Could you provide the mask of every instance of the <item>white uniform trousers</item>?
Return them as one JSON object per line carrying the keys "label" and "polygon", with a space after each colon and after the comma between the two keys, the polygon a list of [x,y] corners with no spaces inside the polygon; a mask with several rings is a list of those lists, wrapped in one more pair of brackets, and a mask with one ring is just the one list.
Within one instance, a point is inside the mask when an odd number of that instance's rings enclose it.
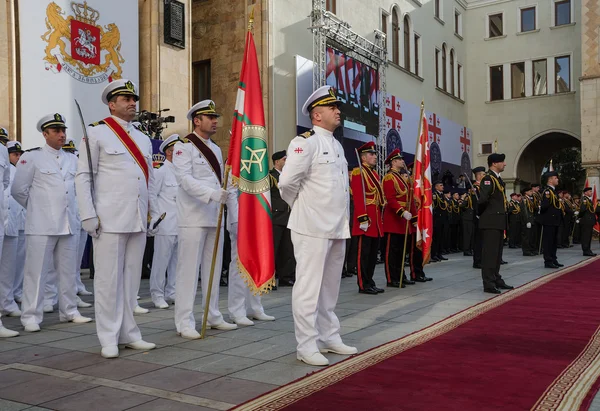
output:
{"label": "white uniform trousers", "polygon": [[93,239],[95,275],[94,280],[94,296],[97,334],[102,347],[132,343],[142,339],[141,333],[133,316],[133,311],[137,303],[136,299],[141,280],[142,262],[146,241],[146,233],[142,232],[135,233],[101,233],[99,237]]}
{"label": "white uniform trousers", "polygon": [[344,262],[346,239],[326,239],[307,236],[291,231],[291,237],[294,247],[294,254],[297,262],[296,279],[292,292],[292,306],[298,354],[305,356],[317,352],[319,342],[326,345],[341,343],[340,330],[340,323],[334,312],[339,293],[342,269]]}
{"label": "white uniform trousers", "polygon": [[5,236],[2,248],[0,260],[0,312],[6,315],[20,309],[14,299],[14,288],[16,273],[17,248],[19,238],[16,236]]}
{"label": "white uniform trousers", "polygon": [[45,283],[50,270],[53,256],[58,279],[58,287],[59,317],[60,321],[67,321],[81,315],[77,310],[73,273],[77,249],[77,238],[73,235],[44,236],[40,235],[27,235],[27,249],[24,273],[22,309],[21,323],[25,326],[31,324],[40,324],[43,319],[43,310]]}
{"label": "white uniform trousers", "polygon": [[231,249],[231,260],[228,272],[229,277],[228,288],[228,308],[231,318],[234,319],[251,315],[259,315],[265,313],[261,301],[261,297],[252,293],[242,277],[239,270],[238,265],[237,238],[237,233],[230,233]]}
{"label": "white uniform trousers", "polygon": [[[199,269],[201,265],[202,301],[203,308],[206,300],[216,233],[216,227],[180,227],[178,238],[178,259],[176,279],[175,307],[174,314],[177,333],[187,329],[196,329],[196,324],[193,312],[198,283]],[[207,324],[217,325],[223,322],[223,317],[219,309],[219,280],[222,266],[223,228],[221,232],[215,264]]]}
{"label": "white uniform trousers", "polygon": [[13,294],[16,299],[21,299],[23,292],[22,293],[23,285],[24,267],[26,251],[26,236],[23,229],[19,231],[18,241],[16,261],[16,268],[15,281],[13,290]]}
{"label": "white uniform trousers", "polygon": [[46,283],[44,287],[44,301],[43,305],[46,306],[48,305],[53,306],[58,303],[58,276],[54,262],[53,256],[50,256],[50,261],[48,265],[49,272],[46,275]]}
{"label": "white uniform trousers", "polygon": [[81,265],[85,249],[86,241],[87,243],[88,234],[83,228],[80,232],[78,246],[77,264],[76,269],[76,274],[75,278],[76,282],[76,289],[77,293],[81,292],[86,290],[85,286],[82,282],[81,277]]}
{"label": "white uniform trousers", "polygon": [[161,299],[170,300],[174,300],[175,296],[175,285],[177,261],[178,240],[176,235],[158,235],[154,237],[154,250],[150,280],[150,289],[152,301],[156,303]]}

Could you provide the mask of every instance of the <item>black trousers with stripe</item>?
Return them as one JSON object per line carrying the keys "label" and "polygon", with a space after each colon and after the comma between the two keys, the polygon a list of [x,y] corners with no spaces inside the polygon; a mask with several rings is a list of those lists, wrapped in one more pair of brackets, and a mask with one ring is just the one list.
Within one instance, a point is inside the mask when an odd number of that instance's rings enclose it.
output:
{"label": "black trousers with stripe", "polygon": [[365,235],[360,235],[358,238],[358,257],[357,261],[358,283],[359,289],[362,290],[376,286],[373,277],[377,259],[377,255],[379,244],[379,237],[369,237]]}

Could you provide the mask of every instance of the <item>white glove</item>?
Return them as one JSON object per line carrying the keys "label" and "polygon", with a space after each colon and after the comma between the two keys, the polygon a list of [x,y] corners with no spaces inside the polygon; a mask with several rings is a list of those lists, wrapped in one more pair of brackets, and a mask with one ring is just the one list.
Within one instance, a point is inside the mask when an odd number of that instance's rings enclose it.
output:
{"label": "white glove", "polygon": [[526,226],[529,230],[532,226],[532,225],[529,221],[526,225]]}
{"label": "white glove", "polygon": [[369,226],[369,222],[367,221],[360,223],[359,228],[364,231],[366,232],[368,230]]}
{"label": "white glove", "polygon": [[210,200],[221,204],[225,204],[228,196],[228,192],[227,191],[222,189],[218,189],[213,191],[210,196]]}
{"label": "white glove", "polygon": [[574,215],[578,216],[579,215],[579,211],[575,211],[574,214]]}
{"label": "white glove", "polygon": [[99,236],[100,232],[100,227],[99,220],[97,217],[93,217],[82,221],[82,227],[92,238],[96,238]]}
{"label": "white glove", "polygon": [[238,228],[238,223],[236,222],[237,223],[227,224],[229,225],[228,230],[229,233],[237,236]]}
{"label": "white glove", "polygon": [[405,211],[402,213],[402,217],[408,221],[410,221],[412,217],[412,214],[410,212],[406,211]]}
{"label": "white glove", "polygon": [[578,220],[577,218],[576,223],[579,224],[580,222],[579,218]]}
{"label": "white glove", "polygon": [[160,228],[160,225],[155,228],[153,228],[155,224],[158,220],[152,220],[147,231],[147,235],[151,237],[152,237],[157,234]]}

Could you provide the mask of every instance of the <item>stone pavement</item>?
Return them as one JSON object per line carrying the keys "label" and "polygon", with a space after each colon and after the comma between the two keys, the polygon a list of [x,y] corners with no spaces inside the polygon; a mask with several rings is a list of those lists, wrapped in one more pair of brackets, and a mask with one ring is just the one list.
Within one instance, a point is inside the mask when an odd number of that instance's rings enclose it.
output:
{"label": "stone pavement", "polygon": [[[291,287],[282,288],[262,298],[266,312],[277,317],[275,322],[256,322],[255,326],[227,332],[210,330],[205,340],[184,340],[175,334],[172,308],[165,310],[154,309],[149,297],[148,280],[142,280],[140,305],[151,309],[150,313],[136,317],[145,339],[157,344],[157,349],[147,352],[122,348],[120,359],[106,360],[101,357],[94,323],[79,325],[60,323],[56,312],[45,316],[41,333],[25,333],[17,318],[1,318],[7,327],[21,331],[20,337],[0,340],[0,410],[121,410],[224,410],[317,370],[296,360],[291,307]],[[447,262],[432,264],[426,267],[426,272],[434,281],[401,289],[386,289],[385,293],[374,296],[357,293],[356,278],[343,279],[337,311],[341,323],[344,342],[363,351],[414,332],[493,296],[482,292],[480,270],[471,269],[472,259],[454,253]],[[520,250],[504,249],[504,259],[510,263],[502,267],[501,273],[509,285],[518,286],[553,271],[543,268],[542,257],[522,257]],[[584,259],[578,245],[570,249],[558,251],[559,260],[566,265],[572,265]],[[227,313],[227,289],[221,286],[220,304],[223,314]],[[383,266],[377,265],[376,284],[385,288]],[[331,363],[343,360],[344,356],[326,354]],[[200,313],[202,309],[199,293],[195,312]],[[81,314],[93,316],[93,309],[83,309]],[[85,280],[88,290],[92,289],[91,280]]]}

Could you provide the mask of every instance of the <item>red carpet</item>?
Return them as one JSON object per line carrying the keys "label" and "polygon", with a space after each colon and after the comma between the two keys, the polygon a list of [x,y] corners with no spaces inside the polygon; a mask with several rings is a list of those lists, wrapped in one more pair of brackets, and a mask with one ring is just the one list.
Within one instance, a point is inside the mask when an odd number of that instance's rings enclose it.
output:
{"label": "red carpet", "polygon": [[239,410],[365,410],[559,410],[587,409],[599,385],[597,381],[600,369],[600,259],[592,259],[544,277],[463,311],[427,328],[348,359],[239,406]]}

